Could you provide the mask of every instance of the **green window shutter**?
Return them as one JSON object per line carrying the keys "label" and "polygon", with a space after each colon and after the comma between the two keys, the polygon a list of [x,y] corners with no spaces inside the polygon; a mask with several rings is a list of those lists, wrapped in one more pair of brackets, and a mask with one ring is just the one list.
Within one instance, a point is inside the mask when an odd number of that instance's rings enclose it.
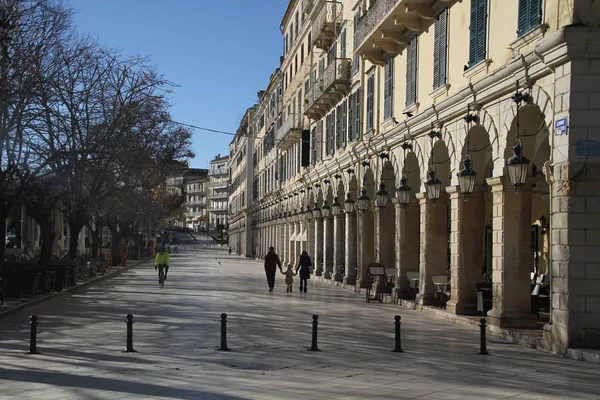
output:
{"label": "green window shutter", "polygon": [[407,46],[407,67],[406,90],[406,106],[408,107],[416,102],[416,92],[417,64],[417,37],[416,37],[410,41]]}
{"label": "green window shutter", "polygon": [[384,120],[391,118],[393,109],[393,79],[394,63],[394,59],[390,58],[385,65],[385,71],[384,94]]}
{"label": "green window shutter", "polygon": [[337,107],[336,118],[336,148],[338,148],[342,147],[342,107],[341,105]]}
{"label": "green window shutter", "polygon": [[352,93],[349,97],[347,121],[347,141],[350,142],[353,140],[353,135],[354,129],[353,131],[354,119],[353,115],[354,111],[354,103],[355,99],[354,97],[354,93]]}
{"label": "green window shutter", "polygon": [[366,111],[366,130],[369,131],[373,129],[373,118],[374,96],[374,75],[372,74],[368,77],[367,84],[367,88]]}
{"label": "green window shutter", "polygon": [[361,89],[360,87],[356,90],[355,95],[355,127],[354,131],[355,131],[354,137],[355,139],[359,139],[362,133],[361,126]]}
{"label": "green window shutter", "polygon": [[347,100],[344,100],[341,106],[342,111],[341,122],[342,120],[341,136],[342,146],[345,146],[347,141],[347,130],[348,122],[347,115],[348,105]]}
{"label": "green window shutter", "polygon": [[521,36],[528,32],[534,28],[541,24],[542,8],[542,0],[519,0],[518,9],[518,26],[517,35]]}
{"label": "green window shutter", "polygon": [[485,59],[486,53],[487,21],[487,10],[488,0],[471,0],[470,27],[470,37],[469,66],[472,66]]}
{"label": "green window shutter", "polygon": [[445,84],[447,80],[447,26],[448,10],[447,8],[439,14],[436,19],[435,24],[434,49],[434,90]]}

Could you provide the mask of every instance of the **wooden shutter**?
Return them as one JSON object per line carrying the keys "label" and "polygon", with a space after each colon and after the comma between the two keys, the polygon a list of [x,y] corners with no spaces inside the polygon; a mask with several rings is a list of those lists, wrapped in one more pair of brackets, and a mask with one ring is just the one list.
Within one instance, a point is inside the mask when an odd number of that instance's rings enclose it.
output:
{"label": "wooden shutter", "polygon": [[341,133],[341,138],[342,146],[345,146],[346,144],[348,120],[347,119],[347,109],[348,105],[347,100],[344,100],[341,107],[342,109],[342,113],[341,120],[342,124]]}
{"label": "wooden shutter", "polygon": [[311,134],[310,130],[302,130],[301,163],[301,167],[306,167],[310,166],[311,144]]}
{"label": "wooden shutter", "polygon": [[323,132],[323,120],[322,120],[317,123],[317,159],[319,162],[322,158],[322,152]]}
{"label": "wooden shutter", "polygon": [[470,55],[469,66],[472,66],[485,59],[486,53],[487,21],[487,8],[488,0],[471,0],[470,39]]}
{"label": "wooden shutter", "polygon": [[529,0],[519,0],[518,9],[518,27],[517,34],[520,35],[524,34],[528,30],[529,18],[529,12],[528,14],[529,6]]}
{"label": "wooden shutter", "polygon": [[349,97],[349,102],[347,120],[348,121],[347,126],[347,141],[350,142],[353,140],[353,127],[354,121],[353,117],[355,96],[352,92]]}
{"label": "wooden shutter", "polygon": [[342,107],[341,105],[337,107],[336,120],[336,148],[338,148],[342,147],[342,115],[343,115],[342,111]]}
{"label": "wooden shutter", "polygon": [[448,10],[447,8],[439,14],[436,19],[435,24],[434,51],[434,90],[445,84],[447,79],[447,26]]}
{"label": "wooden shutter", "polygon": [[362,132],[361,127],[361,89],[360,87],[356,90],[355,95],[355,117],[356,123],[354,131],[355,131],[354,136],[355,139],[359,139],[361,135]]}
{"label": "wooden shutter", "polygon": [[346,29],[345,29],[341,32],[340,43],[340,58],[346,58]]}
{"label": "wooden shutter", "polygon": [[542,5],[542,0],[519,0],[518,8],[518,28],[517,33],[519,36],[524,34],[528,32],[537,26],[541,23]]}
{"label": "wooden shutter", "polygon": [[416,102],[416,87],[417,65],[417,39],[416,37],[410,41],[407,46],[407,72],[406,95],[406,106],[409,106]]}

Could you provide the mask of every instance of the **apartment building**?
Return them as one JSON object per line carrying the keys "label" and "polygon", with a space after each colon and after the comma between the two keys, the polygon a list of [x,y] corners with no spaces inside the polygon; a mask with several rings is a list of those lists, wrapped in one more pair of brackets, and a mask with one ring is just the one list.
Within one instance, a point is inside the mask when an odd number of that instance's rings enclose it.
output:
{"label": "apartment building", "polygon": [[[600,206],[599,197],[600,150],[597,111],[600,107],[600,7],[592,1],[530,0],[363,0],[357,1],[291,0],[281,23],[284,49],[279,68],[273,74],[251,120],[256,133],[253,155],[254,203],[250,206],[254,254],[260,257],[273,245],[285,262],[295,263],[301,250],[307,250],[317,265],[316,274],[359,291],[367,286],[367,265],[378,262],[394,270],[397,301],[419,308],[436,307],[451,315],[472,315],[486,311],[490,330],[500,332],[506,329],[539,329],[545,347],[557,352],[576,347],[597,347],[600,342]],[[491,288],[491,309],[478,311],[478,298],[485,283]]]}
{"label": "apartment building", "polygon": [[191,229],[195,232],[206,232],[208,221],[207,203],[208,175],[208,170],[204,170],[203,174],[199,176],[192,176],[186,180],[186,201],[187,213],[186,215],[187,227]]}
{"label": "apartment building", "polygon": [[218,154],[214,159],[210,161],[210,168],[208,172],[209,182],[207,194],[208,220],[208,226],[210,232],[220,231],[227,228],[228,203],[230,178],[229,161],[230,157]]}
{"label": "apartment building", "polygon": [[253,199],[253,171],[254,131],[252,122],[257,106],[253,106],[246,111],[241,121],[234,137],[229,147],[231,179],[229,191],[228,240],[229,246],[236,254],[248,257],[252,256],[252,245],[251,216],[248,211]]}

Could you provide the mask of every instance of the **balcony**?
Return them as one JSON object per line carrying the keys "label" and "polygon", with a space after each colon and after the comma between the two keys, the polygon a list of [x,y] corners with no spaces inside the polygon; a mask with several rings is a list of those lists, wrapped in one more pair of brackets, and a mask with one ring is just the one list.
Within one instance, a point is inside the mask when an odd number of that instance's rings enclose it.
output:
{"label": "balcony", "polygon": [[307,92],[305,96],[305,109],[304,114],[312,119],[319,120],[340,101],[343,97],[347,95],[351,84],[351,59],[335,59],[325,70],[324,72],[311,87]]}
{"label": "balcony", "polygon": [[227,207],[214,206],[210,206],[209,208],[208,206],[208,211],[212,213],[223,212],[221,213],[225,213],[229,210],[228,209]]}
{"label": "balcony", "polygon": [[340,33],[340,26],[343,21],[342,16],[343,6],[342,8],[342,3],[333,1],[322,1],[321,6],[316,12],[316,16],[313,21],[311,34],[313,45],[320,49],[327,51]]}
{"label": "balcony", "polygon": [[377,65],[384,65],[386,53],[390,55],[397,55],[403,50],[408,42],[414,35],[424,31],[430,26],[434,19],[436,14],[442,10],[444,6],[452,4],[457,0],[377,0],[362,16],[357,26],[356,37],[357,46],[356,51],[369,61]]}
{"label": "balcony", "polygon": [[276,132],[275,137],[276,143],[279,148],[284,151],[290,148],[294,143],[298,143],[302,136],[303,122],[303,116],[299,114],[295,113],[289,115],[282,125]]}
{"label": "balcony", "polygon": [[228,181],[222,180],[224,181],[215,181],[211,182],[210,186],[214,189],[225,188],[229,187],[228,186]]}
{"label": "balcony", "polygon": [[216,176],[225,175],[229,173],[229,168],[215,168],[217,169],[212,169],[208,171],[208,175],[211,176]]}
{"label": "balcony", "polygon": [[217,199],[227,199],[229,196],[227,192],[223,192],[221,193],[212,193],[208,195],[208,198],[212,200]]}

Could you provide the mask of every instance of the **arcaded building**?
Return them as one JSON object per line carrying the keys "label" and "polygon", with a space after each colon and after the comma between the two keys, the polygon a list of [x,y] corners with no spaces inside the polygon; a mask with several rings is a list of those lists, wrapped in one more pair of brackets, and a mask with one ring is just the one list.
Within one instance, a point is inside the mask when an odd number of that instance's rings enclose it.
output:
{"label": "arcaded building", "polygon": [[486,317],[491,329],[541,329],[546,347],[561,352],[568,348],[600,347],[600,120],[600,4],[584,0],[491,0],[437,1],[373,0],[352,1],[291,0],[281,23],[284,48],[279,70],[273,75],[253,119],[255,132],[253,177],[258,187],[251,207],[253,254],[261,257],[272,244],[286,262],[295,262],[301,250],[307,250],[317,264],[316,274],[360,291],[366,287],[366,265],[377,262],[394,270],[397,300],[421,308],[435,306],[452,315],[478,315],[478,291],[486,284],[491,288],[491,304]]}

